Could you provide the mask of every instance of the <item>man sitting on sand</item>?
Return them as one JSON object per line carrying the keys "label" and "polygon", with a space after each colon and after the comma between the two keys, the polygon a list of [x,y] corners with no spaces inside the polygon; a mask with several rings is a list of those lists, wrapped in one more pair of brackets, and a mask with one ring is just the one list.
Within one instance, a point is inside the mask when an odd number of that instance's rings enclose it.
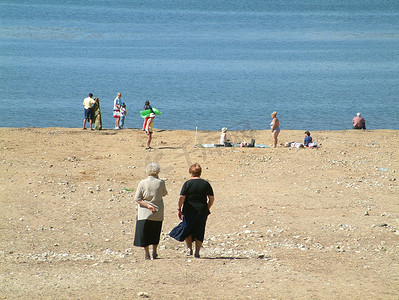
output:
{"label": "man sitting on sand", "polygon": [[361,115],[361,113],[357,113],[357,116],[353,118],[353,129],[366,129],[365,120]]}

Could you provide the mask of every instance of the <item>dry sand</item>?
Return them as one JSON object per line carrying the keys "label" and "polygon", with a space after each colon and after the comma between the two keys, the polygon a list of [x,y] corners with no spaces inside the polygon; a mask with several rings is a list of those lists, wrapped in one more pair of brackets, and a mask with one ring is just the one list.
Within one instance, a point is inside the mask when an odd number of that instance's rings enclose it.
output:
{"label": "dry sand", "polygon": [[[17,299],[136,299],[140,298],[163,299],[270,299],[398,299],[399,279],[399,195],[398,130],[357,131],[324,131],[312,132],[313,139],[321,145],[320,149],[265,148],[194,148],[194,132],[155,130],[152,151],[145,151],[145,134],[138,129],[91,131],[60,128],[0,128],[1,169],[0,202],[1,235],[0,246],[0,299]],[[203,165],[203,178],[210,180],[215,192],[215,204],[210,215],[201,260],[183,256],[184,245],[166,236],[179,221],[176,214],[177,201],[181,185],[189,178],[188,166],[195,161]],[[124,189],[136,189],[138,182],[146,177],[144,171],[146,163],[157,161],[163,167],[159,177],[165,179],[169,195],[164,198],[166,208],[158,260],[144,261],[143,249],[133,246],[136,211],[133,192]],[[270,131],[228,132],[228,137],[235,142],[255,138],[257,143],[271,144]],[[303,131],[281,131],[280,142],[303,141]],[[219,132],[198,132],[198,143],[216,143],[219,138]]]}

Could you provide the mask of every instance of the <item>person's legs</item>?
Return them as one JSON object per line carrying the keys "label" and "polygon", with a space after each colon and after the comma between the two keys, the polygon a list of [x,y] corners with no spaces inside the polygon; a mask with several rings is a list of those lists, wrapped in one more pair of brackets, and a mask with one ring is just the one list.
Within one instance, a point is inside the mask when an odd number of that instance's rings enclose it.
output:
{"label": "person's legs", "polygon": [[280,131],[276,132],[275,139],[275,147],[277,147],[278,141],[279,132]]}
{"label": "person's legs", "polygon": [[89,120],[91,116],[90,115],[90,110],[86,109],[84,109],[84,118],[83,125],[83,129],[86,129],[86,124],[88,118]]}
{"label": "person's legs", "polygon": [[143,125],[143,130],[147,129],[146,128],[146,125],[149,118],[150,117],[146,117],[144,120]]}
{"label": "person's legs", "polygon": [[202,242],[196,239],[195,240],[195,252],[194,256],[197,258],[200,258],[200,254],[199,253],[202,246]]}
{"label": "person's legs", "polygon": [[92,126],[93,122],[91,118],[89,119],[90,129],[93,130]]}
{"label": "person's legs", "polygon": [[154,243],[153,248],[152,255],[153,259],[154,259],[158,258],[157,249],[158,245],[157,244],[155,245]]}
{"label": "person's legs", "polygon": [[147,136],[147,142],[146,147],[147,149],[151,147],[150,146],[152,138],[152,133],[148,133]]}
{"label": "person's legs", "polygon": [[193,253],[192,246],[192,236],[190,236],[192,235],[188,236],[185,240],[187,247],[187,253],[185,254],[190,255],[194,254]]}
{"label": "person's legs", "polygon": [[148,260],[150,259],[149,248],[149,246],[145,246],[147,247],[144,247],[145,255],[145,259]]}
{"label": "person's legs", "polygon": [[120,117],[116,117],[115,120],[115,129],[119,129],[119,125]]}
{"label": "person's legs", "polygon": [[279,132],[275,131],[273,131],[272,134],[273,142],[273,146],[274,148],[277,147],[278,140],[278,136]]}
{"label": "person's legs", "polygon": [[274,148],[275,146],[275,131],[274,131],[271,133],[272,137],[272,144]]}

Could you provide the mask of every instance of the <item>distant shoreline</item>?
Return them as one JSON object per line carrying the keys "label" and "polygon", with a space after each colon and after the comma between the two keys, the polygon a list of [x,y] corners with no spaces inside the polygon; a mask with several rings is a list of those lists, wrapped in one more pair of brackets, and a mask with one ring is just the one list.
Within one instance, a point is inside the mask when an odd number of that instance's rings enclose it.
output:
{"label": "distant shoreline", "polygon": [[[40,129],[47,130],[45,129],[72,130],[83,130],[79,127],[0,127],[0,130],[9,130],[32,129]],[[347,131],[360,132],[368,132],[373,131],[371,132],[382,131],[399,131],[399,129],[368,129],[364,130],[344,129],[339,130],[308,130],[314,132],[338,132],[342,131],[347,132]],[[195,132],[195,129],[191,130],[183,129],[170,129],[154,128],[155,132],[165,131],[169,131],[173,132],[174,131]],[[114,131],[116,132],[121,131],[121,132],[129,130],[137,130],[142,131],[142,128],[125,128],[120,130],[116,130],[112,128],[104,128],[99,131]],[[245,129],[241,130],[229,130],[229,132],[241,132],[250,131],[254,132],[271,131],[268,129]],[[300,132],[305,131],[305,129],[282,129],[281,132]],[[202,130],[198,129],[198,132],[218,132],[221,130]],[[95,132],[99,132],[98,130]]]}

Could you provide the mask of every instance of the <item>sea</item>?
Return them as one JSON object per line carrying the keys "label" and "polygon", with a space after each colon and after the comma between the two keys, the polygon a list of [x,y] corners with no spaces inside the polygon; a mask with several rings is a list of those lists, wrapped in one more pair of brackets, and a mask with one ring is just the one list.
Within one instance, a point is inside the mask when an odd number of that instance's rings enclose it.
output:
{"label": "sea", "polygon": [[399,0],[393,0],[124,0],[0,0],[0,127],[57,127],[80,128],[83,120],[83,99],[90,93],[99,98],[104,128],[113,129],[115,123],[112,114],[114,99],[119,91],[127,107],[126,128],[141,128],[143,119],[139,116],[146,100],[163,113],[154,120],[154,129],[219,130],[224,127],[234,130],[269,129],[272,111],[277,111],[281,129],[314,130],[351,130],[353,118],[359,111],[366,120],[367,129],[399,129]]}

